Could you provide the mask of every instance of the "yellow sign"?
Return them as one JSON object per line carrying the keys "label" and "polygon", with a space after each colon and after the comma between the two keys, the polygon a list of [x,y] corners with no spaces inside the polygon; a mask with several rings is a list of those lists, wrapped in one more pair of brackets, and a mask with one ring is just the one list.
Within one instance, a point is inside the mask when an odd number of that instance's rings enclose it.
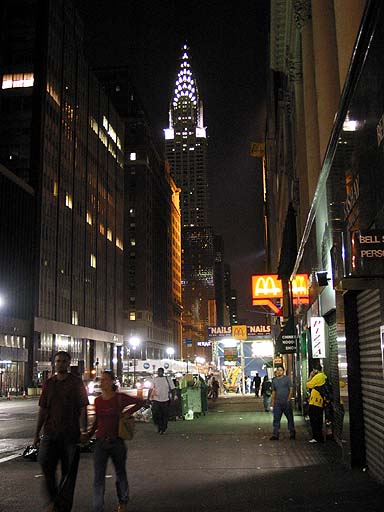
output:
{"label": "yellow sign", "polygon": [[245,325],[233,325],[232,328],[232,336],[234,339],[241,340],[247,340],[247,326]]}
{"label": "yellow sign", "polygon": [[[279,299],[283,298],[282,282],[275,273],[271,275],[252,275],[252,296],[253,304],[256,305],[259,300],[272,299]],[[298,274],[292,282],[292,296],[295,302],[308,303],[309,295],[309,283],[307,274]]]}
{"label": "yellow sign", "polygon": [[255,142],[251,142],[250,152],[250,156],[252,157],[256,157],[263,158],[265,153],[265,143]]}

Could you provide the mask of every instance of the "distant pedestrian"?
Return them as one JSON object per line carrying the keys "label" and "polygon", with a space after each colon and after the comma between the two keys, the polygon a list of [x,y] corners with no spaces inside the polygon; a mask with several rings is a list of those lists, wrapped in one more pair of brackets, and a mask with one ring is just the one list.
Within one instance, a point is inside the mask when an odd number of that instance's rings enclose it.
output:
{"label": "distant pedestrian", "polygon": [[256,372],[256,374],[253,379],[252,385],[254,390],[255,396],[256,397],[260,396],[259,395],[260,388],[261,382],[261,377],[260,377],[258,372]]}
{"label": "distant pedestrian", "polygon": [[263,404],[265,412],[269,412],[270,405],[272,392],[272,384],[268,377],[268,375],[265,375],[261,386],[261,395],[263,399]]}
{"label": "distant pedestrian", "polygon": [[[71,512],[79,461],[79,440],[86,440],[87,418],[86,407],[88,403],[87,393],[81,379],[69,372],[71,357],[69,353],[64,351],[58,351],[54,357],[55,375],[45,381],[39,401],[39,412],[35,436],[33,442],[35,446],[39,445],[39,459],[45,479],[46,487],[50,502],[46,512]],[[59,461],[61,461],[61,477],[59,485],[56,479],[56,471]],[[44,427],[42,439],[40,441],[39,437],[42,427]],[[80,422],[84,433],[80,437]]]}
{"label": "distant pedestrian", "polygon": [[213,376],[211,381],[212,397],[213,400],[216,401],[218,397],[220,386],[220,384],[218,380]]}
{"label": "distant pedestrian", "polygon": [[130,415],[142,407],[145,402],[140,399],[121,393],[116,392],[117,387],[113,373],[107,370],[101,373],[100,384],[102,394],[95,399],[95,421],[88,434],[90,438],[96,432],[96,441],[94,451],[94,473],[93,496],[93,512],[104,512],[105,475],[108,461],[110,457],[115,469],[117,494],[119,503],[117,512],[126,512],[129,499],[129,489],[126,470],[127,449],[124,440],[118,437],[119,419],[122,412],[127,406],[132,406],[126,414]]}
{"label": "distant pedestrian", "polygon": [[248,375],[246,378],[246,392],[247,394],[251,393],[252,384],[252,380],[250,376]]}
{"label": "distant pedestrian", "polygon": [[154,379],[153,387],[151,390],[149,399],[152,400],[152,411],[154,423],[157,427],[160,434],[164,434],[168,426],[168,422],[170,401],[175,398],[174,390],[175,388],[172,380],[164,375],[164,368],[158,368],[158,374]]}
{"label": "distant pedestrian", "polygon": [[311,371],[311,372],[307,381],[306,385],[310,392],[308,413],[312,431],[312,439],[309,441],[311,444],[324,442],[323,427],[323,420],[324,400],[317,388],[324,385],[327,379],[326,375],[323,373],[320,364]]}
{"label": "distant pedestrian", "polygon": [[273,378],[272,383],[272,388],[271,405],[273,408],[273,432],[270,440],[279,440],[279,435],[280,425],[282,414],[286,416],[288,423],[288,428],[291,440],[295,440],[295,431],[292,406],[291,401],[293,390],[292,384],[290,378],[286,375],[282,366],[276,367],[276,377]]}

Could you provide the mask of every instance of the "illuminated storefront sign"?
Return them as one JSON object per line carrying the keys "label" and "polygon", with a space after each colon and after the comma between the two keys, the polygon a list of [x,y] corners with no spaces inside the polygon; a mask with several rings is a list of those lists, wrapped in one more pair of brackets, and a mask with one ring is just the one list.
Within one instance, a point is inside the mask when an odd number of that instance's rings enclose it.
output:
{"label": "illuminated storefront sign", "polygon": [[212,342],[210,341],[197,341],[196,344],[198,347],[210,347],[212,346]]}
{"label": "illuminated storefront sign", "polygon": [[[270,305],[271,300],[283,298],[283,289],[281,280],[279,280],[277,274],[272,274],[270,275],[252,275],[252,297],[253,305]],[[294,303],[309,303],[309,283],[307,274],[298,274],[292,282],[292,294]]]}
{"label": "illuminated storefront sign", "polygon": [[245,325],[233,325],[232,328],[232,336],[234,339],[241,340],[246,340],[247,338],[247,326]]}
{"label": "illuminated storefront sign", "polygon": [[352,262],[352,274],[363,276],[380,276],[384,275],[384,230],[365,230],[363,231],[354,231],[351,236]]}
{"label": "illuminated storefront sign", "polygon": [[225,348],[224,351],[224,361],[228,361],[237,362],[238,358],[238,352],[237,348]]}
{"label": "illuminated storefront sign", "polygon": [[266,324],[259,324],[250,326],[244,325],[222,326],[212,326],[208,327],[208,338],[216,338],[231,337],[238,340],[247,340],[247,338],[252,338],[259,336],[267,336],[271,334],[271,326]]}
{"label": "illuminated storefront sign", "polygon": [[312,358],[325,358],[325,319],[322,317],[312,317],[310,322],[311,326]]}

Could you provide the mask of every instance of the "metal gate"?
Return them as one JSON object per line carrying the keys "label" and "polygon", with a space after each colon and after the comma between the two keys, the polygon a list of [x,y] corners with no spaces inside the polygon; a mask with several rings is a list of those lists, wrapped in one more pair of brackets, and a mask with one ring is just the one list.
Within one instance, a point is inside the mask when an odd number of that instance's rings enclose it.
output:
{"label": "metal gate", "polygon": [[383,368],[380,337],[381,313],[380,291],[371,289],[360,293],[357,297],[357,302],[361,380],[365,438],[366,459],[369,471],[374,478],[380,481],[384,481],[384,391]]}

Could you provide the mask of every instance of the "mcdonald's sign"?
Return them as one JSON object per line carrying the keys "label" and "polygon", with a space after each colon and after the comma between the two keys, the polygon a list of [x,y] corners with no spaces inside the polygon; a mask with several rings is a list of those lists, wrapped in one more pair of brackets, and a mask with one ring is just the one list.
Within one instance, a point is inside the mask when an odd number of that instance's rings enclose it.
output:
{"label": "mcdonald's sign", "polygon": [[[270,275],[252,275],[252,297],[253,305],[257,305],[268,300],[283,298],[283,293],[282,282],[278,278],[277,274],[272,274]],[[292,282],[292,293],[294,302],[308,303],[309,295],[309,283],[307,274],[298,274]]]}
{"label": "mcdonald's sign", "polygon": [[241,340],[247,340],[247,326],[245,325],[233,325],[232,328],[232,336],[234,339]]}

